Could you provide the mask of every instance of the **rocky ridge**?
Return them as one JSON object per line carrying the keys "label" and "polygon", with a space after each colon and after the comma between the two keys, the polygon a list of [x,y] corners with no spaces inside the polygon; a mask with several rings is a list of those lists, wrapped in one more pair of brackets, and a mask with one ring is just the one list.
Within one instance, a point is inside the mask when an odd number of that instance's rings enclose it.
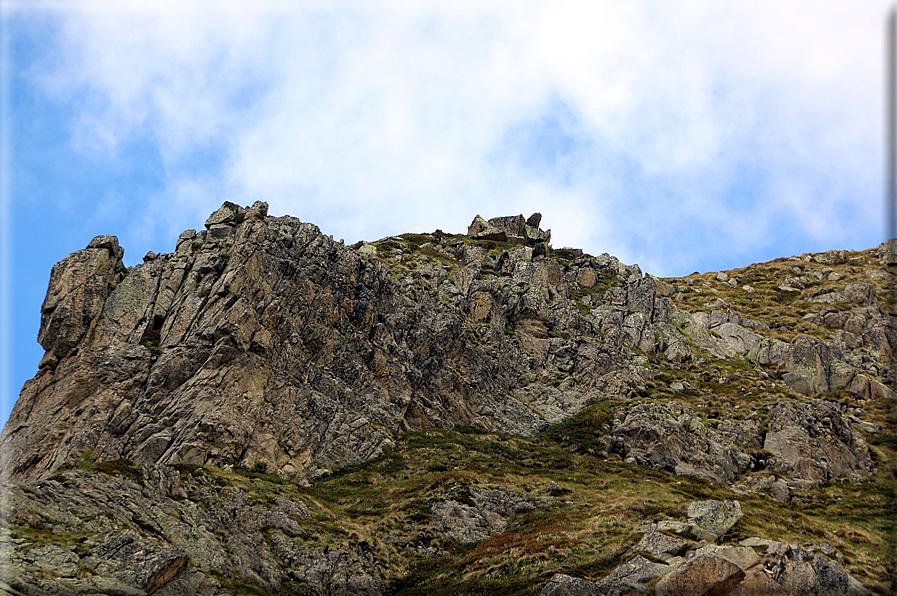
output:
{"label": "rocky ridge", "polygon": [[[671,489],[689,478],[714,483],[764,509],[769,498],[807,507],[834,482],[875,486],[891,464],[882,417],[893,402],[893,358],[897,337],[891,294],[897,258],[894,241],[861,253],[832,251],[717,273],[660,280],[605,254],[596,258],[576,249],[552,249],[539,217],[475,218],[466,235],[412,233],[348,247],[293,217],[269,217],[264,202],[245,208],[227,202],[206,221],[206,231],[183,233],[173,254],[147,254],[142,265],[126,269],[115,237],[100,237],[53,268],[38,339],[47,351],[36,377],[27,383],[0,440],[9,495],[4,579],[8,593],[241,593],[254,585],[270,593],[408,593],[420,557],[444,560],[458,544],[479,544],[469,582],[551,570],[551,557],[533,560],[525,572],[490,559],[491,544],[521,533],[518,521],[585,507],[584,489],[551,483],[540,492],[525,484],[528,471],[602,465],[662,470]],[[430,478],[388,510],[390,523],[361,527],[341,488],[357,476],[364,486],[395,486]],[[415,446],[419,432],[452,438],[460,452]],[[679,544],[656,521],[641,538]],[[613,548],[651,554],[646,544],[617,542]],[[772,578],[788,594],[800,591],[780,575]],[[520,450],[519,462],[498,464],[509,450]],[[723,533],[709,532],[701,538],[712,545]]]}

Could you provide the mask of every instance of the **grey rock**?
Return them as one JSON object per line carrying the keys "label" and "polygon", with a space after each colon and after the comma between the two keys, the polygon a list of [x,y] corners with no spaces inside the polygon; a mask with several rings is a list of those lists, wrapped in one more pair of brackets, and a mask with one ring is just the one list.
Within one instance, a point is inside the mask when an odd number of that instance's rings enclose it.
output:
{"label": "grey rock", "polygon": [[644,593],[647,588],[646,583],[655,578],[664,576],[674,570],[672,566],[653,562],[639,555],[628,562],[615,568],[607,577],[596,583],[594,593],[603,596],[627,596]]}
{"label": "grey rock", "polygon": [[269,206],[267,202],[260,201],[256,201],[251,207],[246,210],[245,217],[250,218],[264,219],[268,213]]}
{"label": "grey rock", "polygon": [[54,365],[61,358],[67,355],[85,336],[100,314],[109,292],[125,277],[126,270],[121,260],[124,252],[118,245],[117,237],[101,236],[92,240],[88,248],[74,253],[53,267],[46,297],[41,308],[41,326],[37,341],[48,351],[42,363]]}
{"label": "grey rock", "polygon": [[709,500],[689,503],[686,508],[686,514],[689,522],[704,532],[720,537],[730,530],[743,516],[739,501],[724,501]]}
{"label": "grey rock", "polygon": [[658,530],[667,531],[671,531],[679,534],[683,534],[693,532],[695,527],[691,524],[674,520],[662,520],[657,522],[656,526]]}
{"label": "grey rock", "polygon": [[438,531],[443,537],[462,543],[472,543],[481,541],[493,534],[503,531],[507,526],[507,517],[516,513],[530,511],[537,507],[550,505],[551,501],[539,501],[517,491],[506,489],[490,489],[473,487],[467,490],[469,499],[473,504],[461,503],[452,498],[438,499],[431,504],[430,509]]}
{"label": "grey rock", "polygon": [[755,348],[761,340],[761,336],[735,324],[727,322],[716,328],[716,332],[721,338],[735,354],[741,354],[749,351]]}
{"label": "grey rock", "polygon": [[[314,550],[306,547],[307,532],[299,524],[310,516],[306,504],[279,497],[266,507],[251,504],[241,489],[206,484],[201,470],[175,482],[178,472],[168,467],[143,468],[144,486],[119,477],[87,472],[64,472],[59,480],[42,481],[13,488],[9,498],[15,510],[7,521],[17,524],[41,523],[64,532],[75,532],[91,535],[82,543],[88,552],[82,558],[57,546],[33,548],[13,546],[13,552],[3,551],[8,558],[20,557],[24,564],[19,566],[22,585],[37,586],[40,579],[25,568],[29,561],[48,571],[57,579],[32,593],[66,593],[59,582],[80,582],[87,591],[105,594],[220,595],[220,586],[208,573],[230,577],[243,576],[268,592],[276,592],[287,577],[300,577],[320,594],[383,594],[386,590],[375,564],[345,550]],[[189,499],[174,495],[173,484],[189,483]],[[75,578],[83,569],[94,575],[84,580]],[[261,532],[267,532],[269,540],[264,539]]]}
{"label": "grey rock", "polygon": [[897,265],[897,239],[889,239],[877,247],[876,251],[879,259],[879,263],[884,266],[892,266]]}
{"label": "grey rock", "polygon": [[205,226],[208,230],[217,225],[232,225],[241,222],[246,214],[246,210],[238,205],[230,202],[226,202],[205,221]]}
{"label": "grey rock", "polygon": [[473,543],[482,541],[491,535],[503,531],[507,526],[506,520],[498,514],[494,512],[463,504],[451,499],[447,499],[432,503],[430,510],[439,532],[444,537],[462,543]]}
{"label": "grey rock", "polygon": [[789,595],[806,596],[812,595],[861,594],[866,592],[837,561],[833,561],[821,553],[794,544],[778,543],[770,546],[764,564],[774,580],[784,588]]}
{"label": "grey rock", "polygon": [[538,596],[592,596],[598,593],[596,591],[595,583],[588,580],[572,577],[568,575],[558,573],[553,575],[540,592]]}
{"label": "grey rock", "polygon": [[731,483],[735,477],[748,469],[752,459],[724,436],[704,426],[703,422],[687,407],[677,403],[663,404],[640,404],[619,412],[623,419],[614,424],[610,437],[610,451],[641,465],[668,470],[680,475],[694,476],[718,483]]}
{"label": "grey rock", "polygon": [[754,477],[749,479],[748,483],[753,491],[767,493],[777,500],[787,502],[791,499],[791,487],[788,481],[784,479],[778,479],[773,476],[768,476],[764,477]]}
{"label": "grey rock", "polygon": [[42,569],[52,569],[59,577],[68,578],[78,577],[79,571],[78,563],[79,559],[75,553],[61,548],[55,545],[46,545],[48,546],[37,547],[30,550],[25,553],[23,559]]}
{"label": "grey rock", "polygon": [[773,454],[767,465],[768,469],[795,478],[819,483],[840,479],[859,481],[872,475],[873,465],[868,446],[841,416],[838,408],[827,402],[806,403],[784,402],[777,405],[772,415],[763,448]]}
{"label": "grey rock", "polygon": [[830,304],[841,304],[850,302],[850,299],[842,293],[834,290],[830,288],[826,288],[818,294],[814,295],[810,300],[815,303]]}
{"label": "grey rock", "polygon": [[851,282],[844,287],[844,295],[849,302],[862,305],[870,305],[875,303],[875,291],[872,285],[864,282]]}
{"label": "grey rock", "polygon": [[684,554],[689,544],[688,541],[662,533],[656,524],[651,524],[639,542],[635,547],[637,551],[644,552],[664,560]]}
{"label": "grey rock", "polygon": [[[468,228],[467,235],[479,239],[486,239],[535,246],[543,243],[547,246],[551,239],[551,230],[544,231],[539,228],[541,221],[541,214],[535,213],[528,220],[524,220],[522,215],[491,218],[487,221],[478,214]],[[539,255],[543,254],[546,248],[540,248]]]}
{"label": "grey rock", "polygon": [[884,269],[875,268],[873,269],[868,269],[864,272],[865,276],[872,280],[879,281],[886,280],[890,279],[894,277],[891,273]]}
{"label": "grey rock", "polygon": [[830,265],[839,265],[847,262],[848,254],[846,250],[829,250],[824,253],[814,256],[813,260],[819,263]]}

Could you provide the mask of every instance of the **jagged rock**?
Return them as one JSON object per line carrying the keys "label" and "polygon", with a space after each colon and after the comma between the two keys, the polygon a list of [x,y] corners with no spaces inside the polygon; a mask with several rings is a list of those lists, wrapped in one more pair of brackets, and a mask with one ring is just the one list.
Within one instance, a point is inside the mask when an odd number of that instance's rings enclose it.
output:
{"label": "jagged rock", "polygon": [[53,267],[46,297],[41,308],[41,324],[38,340],[47,352],[41,366],[54,365],[80,343],[101,311],[110,292],[124,277],[126,270],[121,260],[125,251],[119,247],[117,238],[113,236],[100,236],[93,239],[86,249],[74,253]]}
{"label": "jagged rock", "polygon": [[658,530],[657,524],[651,524],[644,534],[642,538],[636,546],[637,551],[645,552],[651,555],[666,560],[684,554],[689,543],[685,540],[664,534]]}
{"label": "jagged rock", "polygon": [[549,504],[549,502],[535,502],[528,496],[516,491],[504,489],[490,489],[472,488],[468,490],[471,504],[461,503],[451,498],[437,500],[431,504],[430,511],[437,525],[437,530],[443,537],[462,543],[479,542],[491,535],[503,531],[507,526],[506,517],[515,513],[533,510],[537,507]]}
{"label": "jagged rock", "polygon": [[812,259],[817,262],[828,265],[839,265],[847,262],[847,251],[843,250],[829,250],[822,254],[817,255]]}
{"label": "jagged rock", "polygon": [[686,508],[686,514],[689,522],[702,531],[716,537],[720,537],[730,530],[743,516],[740,501],[724,501],[708,500],[690,503]]}
{"label": "jagged rock", "polygon": [[779,543],[772,543],[768,549],[764,565],[774,580],[784,588],[787,594],[797,596],[808,596],[822,594],[837,594],[846,595],[863,594],[868,593],[837,561],[833,561],[821,553],[795,544]]}
{"label": "jagged rock", "polygon": [[[782,501],[829,480],[863,481],[874,472],[862,432],[881,432],[858,408],[860,400],[890,399],[897,328],[886,294],[889,271],[861,272],[869,257],[854,257],[837,271],[816,265],[809,256],[787,264],[781,289],[806,313],[797,330],[744,318],[737,309],[753,312],[780,281],[743,274],[758,290],[723,302],[740,281],[733,275],[662,281],[607,254],[595,257],[571,247],[551,251],[539,215],[474,220],[465,239],[435,231],[346,246],[294,217],[269,217],[267,203],[247,207],[226,203],[205,222],[205,230],[182,233],[172,254],[148,253],[141,264],[125,269],[116,237],[100,236],[53,267],[38,339],[47,351],[36,377],[26,384],[0,440],[3,480],[12,506],[1,512],[6,526],[80,538],[74,550],[0,533],[0,593],[217,595],[242,582],[266,593],[385,594],[395,555],[438,556],[445,539],[473,543],[507,529],[510,516],[554,503],[542,490],[527,494],[502,487],[451,489],[418,501],[407,527],[380,534],[379,523],[332,541],[316,533],[331,522],[308,502],[274,491],[264,497],[196,468],[211,465],[227,470],[270,470],[270,480],[329,482],[342,466],[389,454],[404,431],[471,425],[492,432],[532,435],[594,403],[611,416],[590,429],[588,453],[729,484],[757,465],[779,475],[743,477],[733,491],[770,493]],[[770,543],[763,568],[743,548],[706,545],[694,555],[729,561],[747,574],[731,593],[796,591],[850,593],[859,589],[832,549]],[[692,520],[660,520],[629,547],[669,561],[667,566],[637,556],[599,582],[560,577],[545,586],[604,594],[645,593],[654,579],[687,564],[696,534],[712,541],[731,527]],[[716,419],[730,395],[717,396],[695,375],[708,361],[737,371],[739,390],[780,399],[772,413],[755,410],[752,399]],[[808,396],[840,391],[848,405],[793,401],[794,391]],[[140,481],[70,469],[79,466],[121,466]],[[883,267],[893,267],[893,242],[878,248]],[[504,563],[475,573],[484,578],[509,572]],[[831,251],[815,258],[839,263],[848,253]],[[704,291],[704,312],[685,312]],[[546,492],[560,498],[567,490],[554,483]],[[476,241],[476,237],[501,240],[518,246]],[[632,402],[640,394],[654,403]]]}
{"label": "jagged rock", "polygon": [[602,596],[628,596],[642,594],[646,591],[646,583],[654,578],[664,576],[675,568],[671,566],[652,562],[639,555],[628,562],[615,568],[608,576],[595,584],[594,594]]}
{"label": "jagged rock", "polygon": [[473,238],[515,243],[534,246],[540,243],[549,244],[551,237],[551,230],[544,231],[539,228],[541,221],[541,214],[535,213],[528,220],[524,220],[523,215],[499,217],[493,218],[487,221],[478,214],[468,228],[467,235]]}
{"label": "jagged rock", "polygon": [[820,483],[841,479],[861,481],[872,473],[873,465],[868,447],[860,435],[853,431],[835,406],[828,402],[805,403],[789,402],[778,404],[773,412],[764,444],[764,449],[773,455],[767,463],[767,469],[799,479]]}
{"label": "jagged rock", "polygon": [[[176,252],[124,270],[115,238],[102,237],[56,266],[48,293],[40,339],[48,351],[42,371],[25,387],[1,440],[13,466],[2,473],[18,479],[47,477],[64,465],[73,465],[89,448],[101,459],[131,459],[138,463],[251,465],[259,460],[299,481],[316,469],[360,462],[380,454],[392,444],[390,431],[472,424],[489,429],[528,434],[572,414],[598,395],[641,380],[624,372],[625,346],[605,347],[569,298],[569,283],[555,260],[531,261],[531,247],[504,252],[496,265],[504,277],[484,277],[482,261],[475,258],[450,275],[440,265],[421,265],[396,281],[378,260],[333,241],[314,226],[289,217],[267,217],[264,203],[246,209],[227,203],[207,220],[208,232],[182,234]],[[564,371],[577,380],[577,389],[553,391],[549,403],[527,404],[511,396],[528,394],[519,384],[521,361],[536,378]],[[612,257],[594,259],[593,270],[628,270]],[[403,254],[414,246],[395,236],[378,245]],[[498,223],[524,224],[522,216]],[[473,337],[465,330],[475,324]]]}
{"label": "jagged rock", "polygon": [[751,463],[750,457],[722,435],[704,426],[701,420],[686,406],[677,403],[636,405],[626,411],[624,417],[615,421],[609,440],[609,450],[620,455],[624,459],[643,465],[668,470],[677,474],[694,476],[718,483],[731,483],[734,478],[748,469]]}
{"label": "jagged rock", "polygon": [[897,239],[889,239],[877,247],[876,251],[881,265],[886,266],[892,266],[897,265]]}
{"label": "jagged rock", "polygon": [[745,578],[745,573],[741,568],[726,559],[712,555],[700,555],[691,559],[674,571],[662,578],[655,587],[655,596],[678,596],[686,594],[697,596],[708,596],[728,594],[735,586]]}

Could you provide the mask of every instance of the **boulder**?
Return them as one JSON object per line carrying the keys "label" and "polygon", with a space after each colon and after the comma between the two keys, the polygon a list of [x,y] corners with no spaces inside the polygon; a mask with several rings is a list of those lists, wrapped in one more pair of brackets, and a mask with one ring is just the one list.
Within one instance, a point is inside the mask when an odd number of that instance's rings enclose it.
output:
{"label": "boulder", "polygon": [[727,501],[707,500],[689,503],[686,508],[686,515],[690,523],[700,530],[715,537],[720,537],[730,530],[743,516],[740,501]]}
{"label": "boulder", "polygon": [[568,575],[557,573],[549,580],[540,592],[538,596],[592,596],[598,594],[596,591],[595,583],[588,580],[572,577]]}
{"label": "boulder", "polygon": [[234,225],[241,222],[246,216],[246,209],[232,202],[225,202],[220,208],[210,215],[205,224],[206,229],[210,229],[214,226],[219,225]]}
{"label": "boulder", "polygon": [[824,253],[814,256],[813,260],[819,263],[830,265],[838,265],[846,263],[848,259],[848,252],[845,250],[829,250]]}
{"label": "boulder", "polygon": [[521,214],[514,216],[505,216],[488,219],[488,222],[491,227],[505,233],[508,238],[523,238],[525,230],[526,221]]}
{"label": "boulder", "polygon": [[594,594],[602,596],[632,596],[642,594],[646,591],[648,582],[654,578],[664,576],[674,570],[672,566],[653,562],[639,555],[628,562],[615,568],[608,576],[595,584],[595,590]]}
{"label": "boulder", "polygon": [[654,557],[666,560],[684,554],[689,544],[686,540],[659,532],[657,524],[651,524],[645,532],[642,538],[635,547],[637,551],[644,552]]}
{"label": "boulder", "polygon": [[730,593],[733,588],[745,578],[745,572],[735,564],[723,558],[712,555],[699,555],[689,560],[677,569],[664,577],[656,584],[654,592],[656,596],[722,596]]}
{"label": "boulder", "polygon": [[863,282],[851,282],[846,285],[843,292],[848,301],[855,304],[866,305],[874,304],[876,295],[873,285]]}
{"label": "boulder", "polygon": [[760,563],[761,559],[753,548],[746,546],[721,546],[713,544],[707,544],[695,550],[695,556],[703,555],[707,554],[723,558],[737,565],[743,570],[747,571]]}
{"label": "boulder", "polygon": [[543,231],[538,227],[541,222],[541,214],[535,213],[527,221],[520,215],[491,218],[487,222],[482,216],[477,215],[468,227],[467,235],[473,238],[493,240],[535,246],[540,243],[549,244],[551,237],[551,230]]}
{"label": "boulder", "polygon": [[889,239],[877,247],[876,251],[881,265],[886,266],[893,266],[897,265],[897,239]]}
{"label": "boulder", "polygon": [[755,567],[746,572],[745,578],[729,592],[727,596],[790,596],[789,592],[781,585],[769,577],[765,570],[760,567]]}
{"label": "boulder", "polygon": [[832,560],[814,548],[805,548],[796,544],[774,543],[769,546],[764,565],[775,581],[791,596],[843,595],[866,594],[866,590],[836,561]]}

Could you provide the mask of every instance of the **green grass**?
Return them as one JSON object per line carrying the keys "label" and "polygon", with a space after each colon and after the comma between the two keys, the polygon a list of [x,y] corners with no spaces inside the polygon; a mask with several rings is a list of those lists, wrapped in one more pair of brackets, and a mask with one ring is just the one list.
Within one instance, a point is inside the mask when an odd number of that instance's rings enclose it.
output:
{"label": "green grass", "polygon": [[113,461],[101,462],[94,465],[91,471],[102,473],[109,475],[118,475],[129,479],[140,484],[141,478],[139,469],[129,460],[115,460]]}

